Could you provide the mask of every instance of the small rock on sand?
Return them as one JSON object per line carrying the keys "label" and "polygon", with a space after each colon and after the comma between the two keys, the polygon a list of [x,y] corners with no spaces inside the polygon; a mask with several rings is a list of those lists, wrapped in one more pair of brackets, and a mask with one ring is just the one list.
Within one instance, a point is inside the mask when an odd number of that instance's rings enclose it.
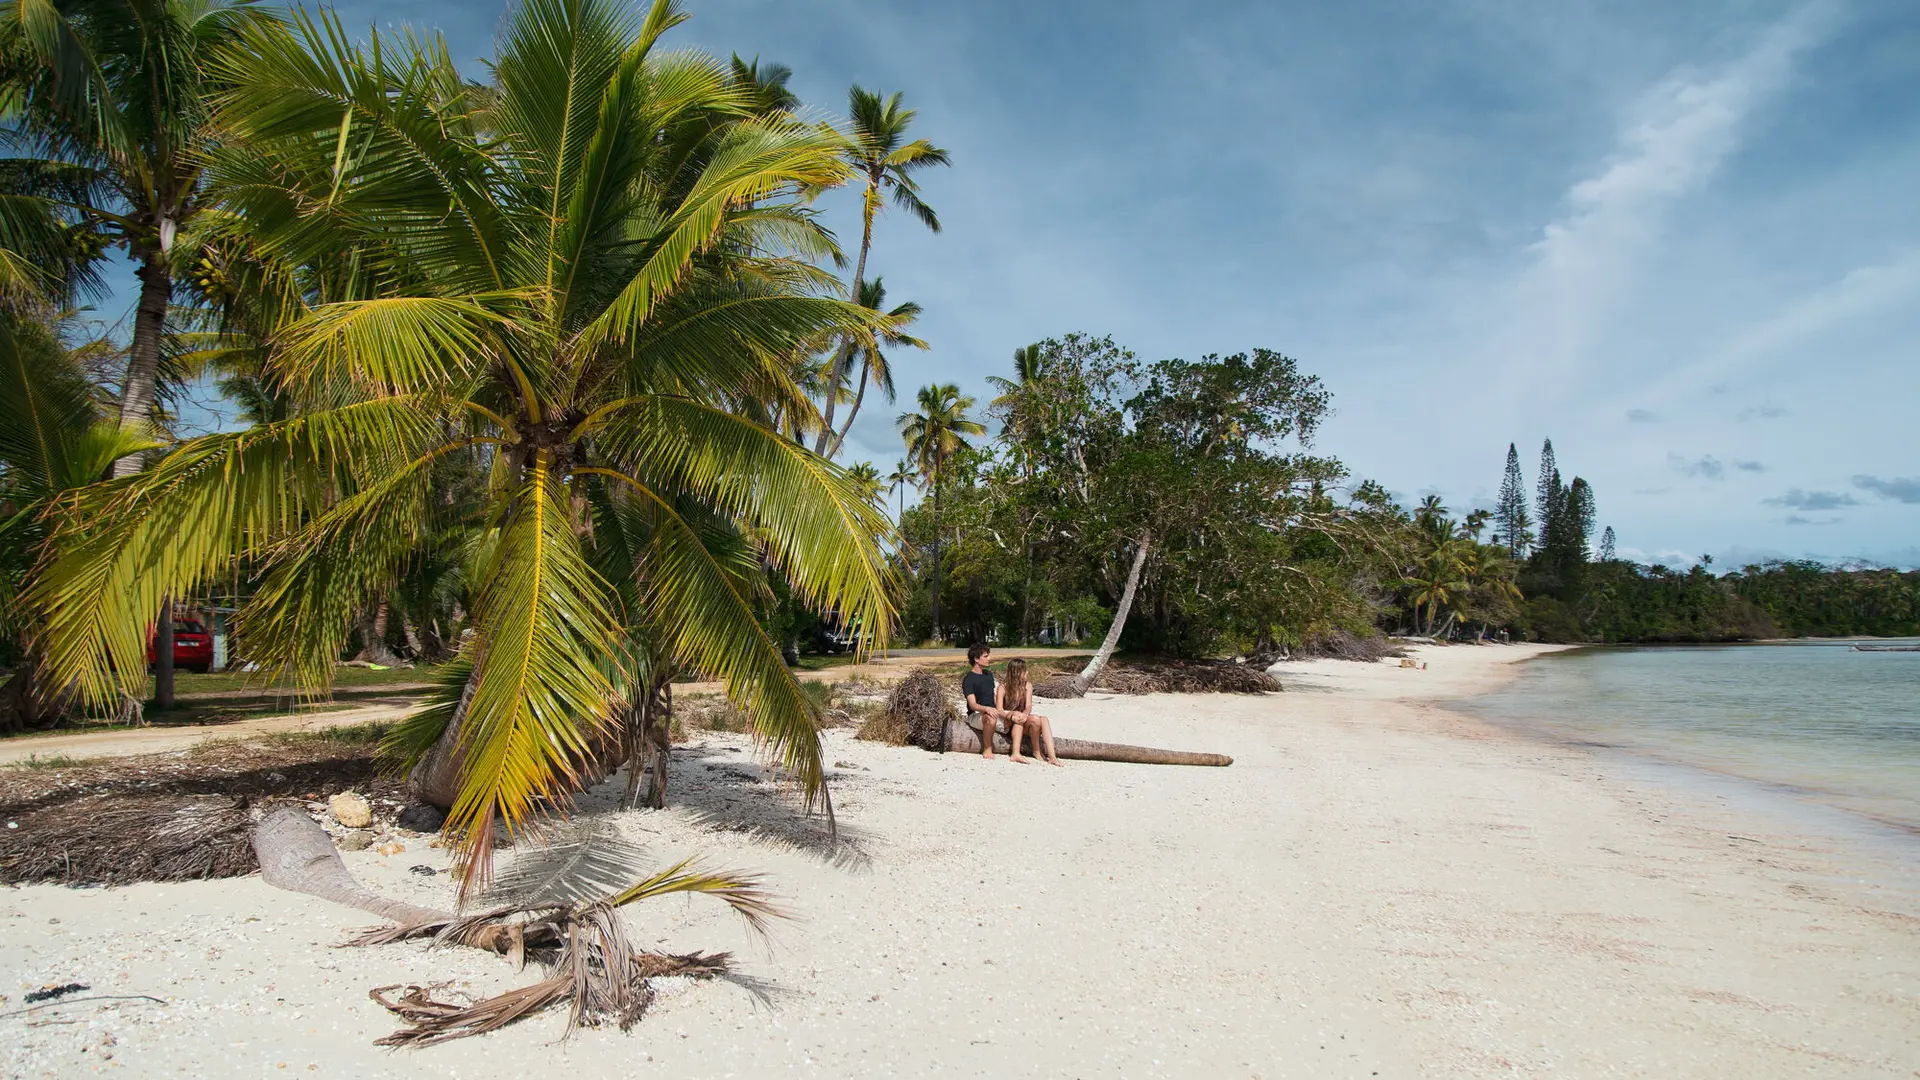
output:
{"label": "small rock on sand", "polygon": [[447,815],[445,811],[427,804],[415,804],[409,806],[400,813],[396,821],[397,827],[410,831],[426,833],[437,832],[445,822]]}
{"label": "small rock on sand", "polygon": [[357,829],[349,832],[340,838],[337,845],[341,850],[352,851],[362,850],[372,845],[374,834],[369,830]]}
{"label": "small rock on sand", "polygon": [[344,792],[333,796],[328,803],[329,809],[336,820],[342,825],[351,829],[362,829],[372,824],[372,808],[364,797],[352,792]]}

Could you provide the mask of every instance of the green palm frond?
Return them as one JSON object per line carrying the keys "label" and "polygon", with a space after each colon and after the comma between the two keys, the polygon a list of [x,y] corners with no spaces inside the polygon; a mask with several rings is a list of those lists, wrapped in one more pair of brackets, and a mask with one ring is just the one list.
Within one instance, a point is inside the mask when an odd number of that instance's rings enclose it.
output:
{"label": "green palm frond", "polygon": [[845,615],[861,619],[861,625],[884,629],[892,622],[891,584],[879,540],[890,532],[885,516],[869,502],[863,486],[838,467],[769,430],[725,411],[675,397],[636,398],[604,414],[599,440],[622,469],[655,491],[686,491],[753,528],[799,594],[822,607],[837,603]]}
{"label": "green palm frond", "polygon": [[678,513],[670,502],[631,478],[604,472],[654,503],[656,522],[646,560],[648,571],[647,601],[654,612],[653,622],[678,657],[724,682],[729,697],[749,712],[756,738],[783,770],[799,784],[810,806],[821,801],[831,816],[819,739],[816,709],[785,662],[779,647],[762,626],[749,599],[703,542],[698,529]]}
{"label": "green palm frond", "polygon": [[91,487],[64,497],[50,557],[37,574],[29,599],[44,616],[44,655],[52,681],[77,686],[88,701],[102,704],[144,681],[146,628],[166,597],[190,594],[202,582],[226,570],[235,556],[270,545],[294,529],[332,490],[351,489],[417,455],[432,422],[417,399],[384,398],[236,433],[220,433],[185,442],[149,472]]}
{"label": "green palm frond", "polygon": [[590,567],[568,514],[569,495],[542,455],[536,455],[507,509],[498,544],[479,571],[473,613],[477,627],[473,653],[477,673],[459,753],[463,763],[462,785],[445,827],[465,850],[463,892],[488,879],[496,820],[513,833],[541,806],[569,798],[593,737],[606,722],[613,686],[598,662],[618,637],[607,585]]}

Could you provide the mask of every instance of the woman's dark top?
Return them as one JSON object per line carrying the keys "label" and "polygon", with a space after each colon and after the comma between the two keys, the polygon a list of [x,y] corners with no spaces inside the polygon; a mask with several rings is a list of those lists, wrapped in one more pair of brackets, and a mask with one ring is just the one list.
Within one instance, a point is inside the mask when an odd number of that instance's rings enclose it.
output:
{"label": "woman's dark top", "polygon": [[[971,695],[973,700],[984,706],[993,707],[995,698],[995,680],[990,670],[979,673],[968,672],[962,679],[962,695]],[[967,710],[971,712],[976,711],[970,703]]]}

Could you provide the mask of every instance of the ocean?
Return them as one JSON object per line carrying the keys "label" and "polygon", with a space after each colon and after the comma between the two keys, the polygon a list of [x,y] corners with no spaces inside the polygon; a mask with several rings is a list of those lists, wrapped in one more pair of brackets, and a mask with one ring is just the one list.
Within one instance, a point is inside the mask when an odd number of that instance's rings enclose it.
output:
{"label": "ocean", "polygon": [[[1860,652],[1844,641],[1760,645],[1600,647],[1547,655],[1523,664],[1519,678],[1493,694],[1460,703],[1459,707],[1500,725],[1670,768],[1669,775],[1705,774],[1762,788],[1812,807],[1839,810],[1920,850],[1920,652]],[[1915,641],[1874,641],[1869,645],[1914,645]]]}

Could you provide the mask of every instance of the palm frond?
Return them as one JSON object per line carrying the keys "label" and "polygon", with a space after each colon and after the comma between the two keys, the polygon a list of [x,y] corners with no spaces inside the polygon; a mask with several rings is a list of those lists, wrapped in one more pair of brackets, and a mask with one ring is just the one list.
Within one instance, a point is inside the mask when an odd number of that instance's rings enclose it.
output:
{"label": "palm frond", "polygon": [[445,827],[461,848],[463,896],[488,881],[496,820],[512,833],[521,830],[539,806],[569,799],[593,738],[608,722],[614,687],[598,661],[619,636],[607,587],[587,562],[568,512],[569,496],[540,452],[507,506],[498,544],[481,567],[472,611],[477,629],[473,655],[478,674],[460,736],[461,786]]}
{"label": "palm frond", "polygon": [[166,597],[188,595],[202,582],[226,570],[233,558],[287,535],[335,492],[350,490],[404,460],[428,437],[432,417],[415,398],[382,398],[235,433],[220,433],[185,442],[148,472],[88,488],[65,497],[47,559],[35,574],[28,601],[43,617],[41,647],[54,684],[73,684],[90,703],[105,703],[144,681],[146,633]]}

